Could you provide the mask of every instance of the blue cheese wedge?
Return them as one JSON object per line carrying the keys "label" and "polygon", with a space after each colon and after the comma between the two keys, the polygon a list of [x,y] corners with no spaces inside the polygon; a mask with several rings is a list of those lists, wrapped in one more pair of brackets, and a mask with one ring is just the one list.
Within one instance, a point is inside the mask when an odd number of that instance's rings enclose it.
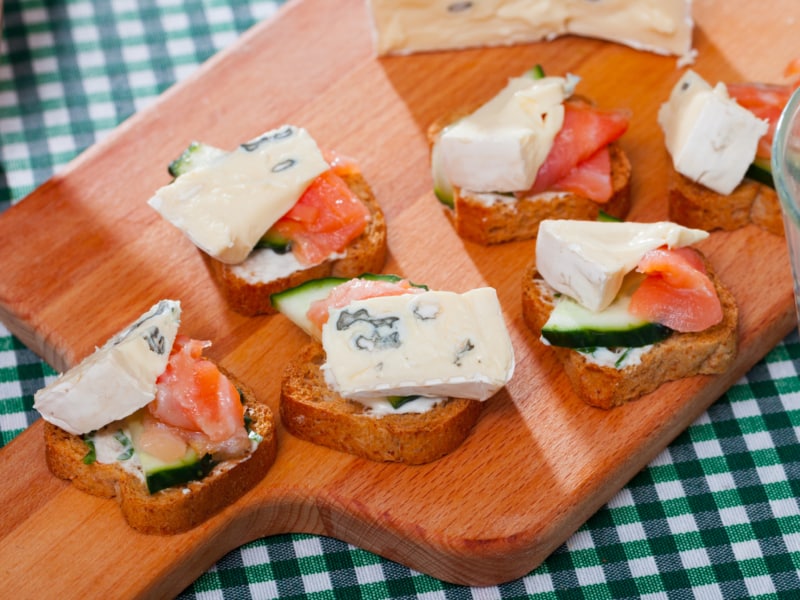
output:
{"label": "blue cheese wedge", "polygon": [[625,275],[635,268],[645,253],[662,246],[673,248],[686,246],[705,239],[709,234],[703,230],[687,228],[671,222],[642,223],[565,220],[545,220],[540,224],[536,245],[536,268],[547,283],[558,292],[568,295],[590,310],[601,311],[610,305],[621,288]]}
{"label": "blue cheese wedge", "polygon": [[187,236],[199,248],[222,263],[237,264],[245,260],[264,233],[294,205],[313,180],[329,167],[316,143],[305,129],[285,125],[239,146],[236,150],[211,159],[181,175],[173,182],[159,189],[148,202],[152,207]]}
{"label": "blue cheese wedge", "polygon": [[406,54],[415,52],[515,44],[551,39],[564,34],[572,34],[602,39],[661,54],[687,57],[692,54],[693,19],[691,13],[691,0],[532,0],[521,2],[514,0],[432,0],[425,2],[414,0],[370,0],[369,5],[374,26],[373,37],[377,54]]}
{"label": "blue cheese wedge", "polygon": [[537,79],[530,77],[511,78],[505,88],[477,110],[444,130],[437,141],[437,150],[446,179],[453,185],[475,192],[512,192],[531,188],[540,167],[549,153],[556,135],[563,125],[564,115],[563,101],[571,94],[571,87],[563,77],[548,77]]}
{"label": "blue cheese wedge", "polygon": [[78,435],[97,430],[111,422],[126,417],[153,400],[156,393],[156,379],[165,370],[180,322],[180,302],[163,299],[128,327],[119,333],[73,368],[59,376],[55,381],[35,394],[34,408],[39,411],[44,419],[70,433]]}
{"label": "blue cheese wedge", "polygon": [[665,144],[671,156],[675,170],[690,179],[724,195],[729,195],[742,180],[749,166],[754,160],[759,139],[768,129],[768,121],[759,119],[729,96],[726,86],[722,82],[713,87],[693,71],[689,70],[681,78],[674,87],[667,102],[661,106],[658,115],[658,122],[665,136]]}
{"label": "blue cheese wedge", "polygon": [[483,401],[492,396],[511,379],[514,369],[514,353],[495,290],[486,286],[461,294],[444,291],[434,291],[356,301],[342,308],[330,310],[329,318],[322,331],[322,343],[326,353],[326,362],[322,368],[328,385],[342,396],[354,400],[385,397],[418,395],[468,398]]}

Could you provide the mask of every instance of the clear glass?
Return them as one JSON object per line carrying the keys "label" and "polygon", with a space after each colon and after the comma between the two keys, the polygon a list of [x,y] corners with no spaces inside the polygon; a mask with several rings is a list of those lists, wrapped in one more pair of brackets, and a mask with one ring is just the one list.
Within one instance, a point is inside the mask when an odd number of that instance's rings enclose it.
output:
{"label": "clear glass", "polygon": [[784,109],[778,122],[772,149],[771,165],[775,186],[781,205],[787,242],[793,274],[794,288],[798,320],[800,324],[800,88],[795,91]]}

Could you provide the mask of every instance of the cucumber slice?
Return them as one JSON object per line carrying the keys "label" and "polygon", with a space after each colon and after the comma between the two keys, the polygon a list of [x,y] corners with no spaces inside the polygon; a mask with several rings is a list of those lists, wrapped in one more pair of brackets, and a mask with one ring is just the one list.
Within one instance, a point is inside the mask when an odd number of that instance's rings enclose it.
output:
{"label": "cucumber slice", "polygon": [[[271,295],[271,301],[276,310],[283,314],[304,331],[312,337],[316,335],[314,328],[307,316],[307,312],[313,302],[326,298],[333,288],[349,280],[348,278],[328,277],[307,281],[297,286]],[[359,276],[360,279],[375,280],[380,280],[392,282],[401,281],[402,277],[391,274],[378,274],[366,273]],[[427,289],[427,286],[412,283],[412,286]]]}
{"label": "cucumber slice", "polygon": [[631,296],[637,285],[625,285],[616,299],[609,307],[600,312],[590,311],[566,295],[558,295],[555,306],[542,330],[542,335],[551,345],[570,348],[619,347],[638,347],[652,344],[667,338],[673,331],[664,325],[646,321],[632,315],[628,311]]}
{"label": "cucumber slice", "polygon": [[775,188],[770,161],[768,160],[756,158],[752,164],[748,168],[746,172],[745,177],[749,178],[768,186],[774,189]]}
{"label": "cucumber slice", "polygon": [[614,216],[602,210],[600,210],[597,217],[597,221],[606,222],[622,222],[622,219]]}
{"label": "cucumber slice", "polygon": [[259,240],[256,244],[254,248],[267,248],[279,254],[284,254],[290,251],[292,246],[292,241],[288,238],[277,233],[269,229]]}
{"label": "cucumber slice", "polygon": [[449,181],[444,174],[444,169],[437,139],[434,143],[431,150],[431,167],[434,193],[439,201],[446,206],[450,208],[454,208],[454,193],[453,188]]}
{"label": "cucumber slice", "polygon": [[154,494],[164,489],[184,484],[191,481],[202,480],[213,468],[216,464],[209,453],[200,458],[191,448],[181,459],[170,463],[166,463],[141,451],[139,456],[144,472],[149,493]]}
{"label": "cucumber slice", "polygon": [[209,454],[200,457],[193,449],[188,448],[185,454],[176,461],[166,462],[138,449],[137,442],[143,430],[142,424],[138,417],[138,412],[127,419],[127,425],[130,432],[130,437],[143,470],[148,491],[152,494],[167,488],[185,484],[190,481],[200,480],[212,470],[216,463]]}
{"label": "cucumber slice", "polygon": [[224,150],[199,142],[192,142],[180,156],[169,164],[168,171],[173,177],[177,177],[190,171],[198,167],[206,165],[222,155],[227,154]]}
{"label": "cucumber slice", "polygon": [[348,281],[348,278],[329,277],[310,280],[292,288],[272,294],[270,298],[272,303],[276,310],[285,316],[309,335],[314,335],[314,329],[307,315],[310,306],[313,302],[326,298],[334,287]]}
{"label": "cucumber slice", "polygon": [[541,64],[537,64],[525,73],[527,75],[536,80],[545,78],[545,73],[543,68]]}

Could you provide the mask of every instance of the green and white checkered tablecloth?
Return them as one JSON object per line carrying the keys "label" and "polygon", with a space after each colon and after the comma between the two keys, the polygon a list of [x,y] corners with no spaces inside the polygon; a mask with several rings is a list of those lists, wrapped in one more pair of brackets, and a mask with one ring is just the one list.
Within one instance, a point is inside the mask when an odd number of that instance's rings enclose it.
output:
{"label": "green and white checkered tablecloth", "polygon": [[[800,598],[800,339],[792,333],[536,570],[516,581],[485,589],[449,585],[337,540],[310,535],[281,535],[258,540],[226,555],[181,595],[198,598],[524,598]],[[39,186],[65,164],[218,51],[235,41],[240,33],[276,12],[280,3],[263,0],[6,0],[3,6],[3,34],[0,62],[0,212]],[[0,325],[0,440],[4,446],[38,417],[32,407],[33,393],[55,375],[53,371]]]}

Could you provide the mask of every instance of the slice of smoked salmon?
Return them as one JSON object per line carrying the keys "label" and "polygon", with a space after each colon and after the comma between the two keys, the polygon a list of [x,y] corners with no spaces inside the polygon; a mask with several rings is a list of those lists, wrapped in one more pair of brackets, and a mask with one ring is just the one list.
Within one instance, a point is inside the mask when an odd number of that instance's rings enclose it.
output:
{"label": "slice of smoked salmon", "polygon": [[[291,240],[293,252],[300,263],[304,265],[317,264],[325,260],[333,254],[342,252],[356,238],[364,231],[370,218],[370,214],[367,208],[334,169],[330,169],[317,177],[306,190],[295,205],[277,222],[271,227],[270,232]],[[351,169],[350,163],[343,162],[338,169]]]}
{"label": "slice of smoked salmon", "polygon": [[720,322],[723,318],[722,307],[714,286],[707,274],[701,256],[693,249],[688,247],[672,249],[663,247],[647,252],[637,266],[636,270],[647,275],[632,296],[629,308],[631,314],[649,321],[659,323],[679,332],[693,332],[702,331]]}
{"label": "slice of smoked salmon", "polygon": [[551,189],[555,190],[573,192],[601,204],[609,201],[613,195],[610,152],[607,146],[600,149],[588,159],[575,166],[567,175],[554,183]]}
{"label": "slice of smoked salmon", "polygon": [[[554,140],[551,150],[538,172],[534,184],[529,193],[539,193],[552,189],[557,182],[568,176],[575,167],[596,155],[598,151],[621,137],[628,128],[629,117],[627,112],[619,110],[599,110],[585,103],[567,102],[565,106],[564,124]],[[607,178],[610,184],[610,162]]]}
{"label": "slice of smoked salmon", "polygon": [[420,293],[426,291],[425,288],[414,286],[406,279],[395,281],[376,279],[352,279],[333,288],[327,297],[311,303],[306,315],[319,332],[329,317],[329,308],[341,308],[357,300],[383,296],[392,296],[412,293]]}
{"label": "slice of smoked salmon", "polygon": [[244,426],[244,411],[239,392],[226,376],[222,374],[216,365],[202,356],[203,349],[211,343],[191,339],[179,334],[174,343],[167,367],[156,381],[157,391],[155,400],[148,405],[149,413],[163,423],[190,432],[198,432],[208,437],[211,442],[219,443],[246,433]]}
{"label": "slice of smoked salmon", "polygon": [[791,86],[785,85],[754,83],[735,83],[727,85],[729,94],[737,103],[751,112],[757,117],[769,121],[769,130],[760,138],[757,150],[757,157],[767,159],[771,158],[771,148],[778,120],[783,109],[786,105],[793,90]]}

